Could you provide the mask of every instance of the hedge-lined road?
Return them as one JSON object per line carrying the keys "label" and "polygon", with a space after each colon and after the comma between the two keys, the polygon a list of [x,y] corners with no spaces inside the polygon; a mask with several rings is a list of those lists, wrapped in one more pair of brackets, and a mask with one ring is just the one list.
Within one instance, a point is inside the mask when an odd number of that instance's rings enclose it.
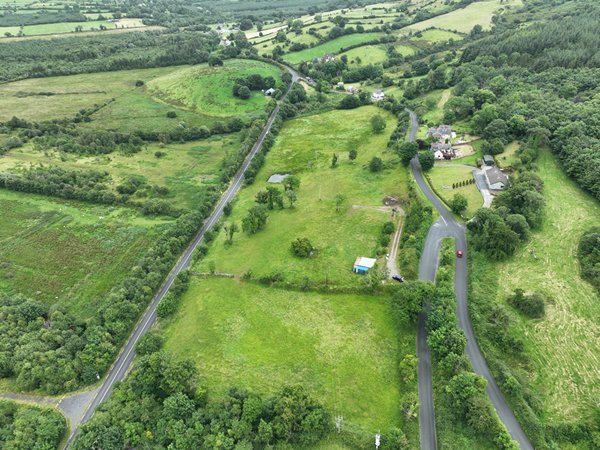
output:
{"label": "hedge-lined road", "polygon": [[[485,378],[487,382],[486,391],[499,417],[522,450],[534,450],[532,446],[499,388],[485,361],[475,337],[469,315],[467,300],[468,274],[467,267],[467,247],[466,230],[463,224],[459,223],[433,192],[424,179],[418,159],[415,157],[411,162],[412,171],[417,185],[440,214],[440,219],[433,224],[427,235],[420,262],[419,275],[420,279],[433,281],[437,270],[441,238],[454,237],[456,250],[463,250],[463,258],[456,258],[455,291],[457,302],[457,312],[459,323],[467,339],[467,352],[475,373]],[[424,311],[419,317],[417,337],[417,355],[419,359],[418,374],[420,410],[419,418],[422,450],[435,450],[437,446],[431,375],[431,360],[426,340],[425,320],[427,315]],[[411,123],[409,139],[414,140],[418,127],[416,113],[409,111]]]}
{"label": "hedge-lined road", "polygon": [[[246,158],[240,170],[230,184],[228,188],[222,196],[219,202],[194,239],[180,258],[167,277],[123,347],[115,362],[109,370],[106,377],[86,408],[80,421],[74,423],[66,447],[67,449],[72,443],[79,430],[79,426],[90,419],[99,405],[110,395],[115,383],[124,379],[132,364],[135,355],[134,348],[141,336],[151,329],[156,320],[155,312],[158,305],[168,292],[178,274],[189,267],[194,252],[203,239],[205,235],[218,221],[222,216],[224,208],[235,196],[242,186],[245,173],[253,159],[260,150],[265,138],[269,132],[280,108],[279,103],[271,114],[259,138]],[[296,71],[288,70],[292,76],[292,84],[299,79],[299,75]],[[288,89],[281,100],[287,96]]]}

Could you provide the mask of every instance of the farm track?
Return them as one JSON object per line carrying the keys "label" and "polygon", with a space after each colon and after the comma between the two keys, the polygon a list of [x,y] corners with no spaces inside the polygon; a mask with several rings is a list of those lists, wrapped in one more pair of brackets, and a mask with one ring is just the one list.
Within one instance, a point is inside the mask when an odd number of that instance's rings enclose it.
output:
{"label": "farm track", "polygon": [[[469,315],[467,299],[468,278],[466,229],[441,202],[433,192],[425,180],[417,157],[411,161],[412,171],[418,186],[441,216],[429,229],[420,261],[419,279],[434,281],[438,264],[440,242],[445,237],[454,237],[456,249],[463,250],[463,258],[456,258],[455,289],[459,324],[467,339],[467,352],[474,371],[487,380],[486,391],[501,421],[522,450],[534,450],[532,446],[498,386],[477,343]],[[426,340],[427,336],[425,327],[426,310],[419,316],[417,336],[417,355],[419,359],[418,375],[420,411],[419,419],[422,450],[437,450],[437,439],[435,425],[435,414],[433,406],[431,360]],[[414,140],[418,126],[416,114],[409,110],[411,122],[409,140]]]}

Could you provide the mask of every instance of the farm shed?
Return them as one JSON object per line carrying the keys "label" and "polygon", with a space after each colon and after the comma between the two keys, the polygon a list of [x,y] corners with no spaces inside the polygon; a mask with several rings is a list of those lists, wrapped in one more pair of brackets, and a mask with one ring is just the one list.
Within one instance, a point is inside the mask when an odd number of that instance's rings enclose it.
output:
{"label": "farm shed", "polygon": [[366,274],[370,268],[374,266],[377,260],[373,258],[362,257],[358,257],[355,262],[353,268],[354,273],[362,274]]}

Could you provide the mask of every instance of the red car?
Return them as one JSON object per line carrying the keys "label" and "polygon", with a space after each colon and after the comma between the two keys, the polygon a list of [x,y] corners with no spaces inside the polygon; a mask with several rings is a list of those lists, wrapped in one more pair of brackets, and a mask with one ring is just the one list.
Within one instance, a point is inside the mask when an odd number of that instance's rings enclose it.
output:
{"label": "red car", "polygon": [[457,256],[458,258],[462,258],[463,254],[462,250],[457,250]]}

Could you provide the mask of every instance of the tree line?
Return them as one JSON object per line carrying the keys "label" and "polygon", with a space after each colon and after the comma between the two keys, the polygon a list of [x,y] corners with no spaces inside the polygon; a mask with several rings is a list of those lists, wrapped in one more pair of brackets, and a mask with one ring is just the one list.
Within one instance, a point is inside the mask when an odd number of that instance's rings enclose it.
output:
{"label": "tree line", "polygon": [[[111,205],[121,204],[138,208],[144,215],[158,215],[162,214],[176,217],[182,214],[182,210],[175,208],[164,198],[168,191],[166,187],[145,185],[145,180],[138,178],[130,178],[116,187],[117,193],[113,192],[110,183],[112,179],[108,172],[102,172],[94,170],[70,170],[55,166],[48,167],[37,167],[26,169],[19,173],[0,173],[0,188],[21,192],[25,192],[57,197],[66,199]],[[138,191],[152,197],[142,201],[137,200],[131,197]]]}

